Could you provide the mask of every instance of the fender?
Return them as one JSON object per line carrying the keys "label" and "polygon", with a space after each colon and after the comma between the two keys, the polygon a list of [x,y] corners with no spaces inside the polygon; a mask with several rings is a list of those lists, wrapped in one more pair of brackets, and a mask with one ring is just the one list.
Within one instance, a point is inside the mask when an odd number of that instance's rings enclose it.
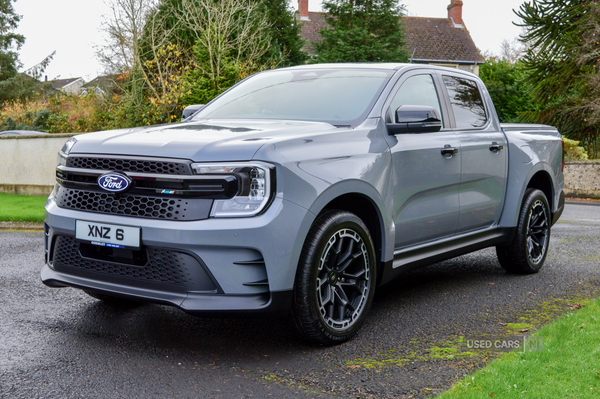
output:
{"label": "fender", "polygon": [[[499,227],[512,227],[516,226],[524,195],[525,192],[534,175],[541,171],[548,173],[552,182],[556,181],[553,170],[547,162],[539,162],[531,168],[521,181],[513,181],[509,176],[509,180],[504,208],[499,223]],[[557,195],[556,187],[553,184],[551,188],[552,194],[552,198],[547,199],[552,202],[552,212],[556,212],[559,202]]]}
{"label": "fender", "polygon": [[395,229],[395,225],[392,218],[388,212],[388,208],[380,193],[374,187],[363,181],[353,179],[337,183],[333,185],[323,192],[315,201],[309,210],[310,214],[318,215],[329,204],[336,199],[344,195],[351,194],[356,194],[361,195],[372,203],[378,215],[381,228],[380,232],[382,240],[381,246],[382,262],[393,261]]}

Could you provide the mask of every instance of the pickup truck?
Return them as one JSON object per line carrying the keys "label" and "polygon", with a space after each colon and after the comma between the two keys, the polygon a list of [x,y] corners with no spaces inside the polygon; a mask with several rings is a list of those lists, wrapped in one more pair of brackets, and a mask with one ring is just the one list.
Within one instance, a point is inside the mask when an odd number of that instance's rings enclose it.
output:
{"label": "pickup truck", "polygon": [[302,336],[319,344],[336,344],[350,339],[360,329],[372,304],[376,288],[408,270],[495,245],[500,266],[512,273],[530,274],[540,271],[548,252],[550,232],[564,208],[562,138],[554,127],[539,125],[500,124],[487,90],[478,76],[455,69],[413,64],[333,64],[300,66],[258,73],[245,79],[179,123],[78,135],[68,140],[59,153],[55,187],[45,206],[45,264],[41,272],[42,281],[50,287],[74,287],[108,303],[139,301],[170,305],[196,315],[287,315],[293,318]]}

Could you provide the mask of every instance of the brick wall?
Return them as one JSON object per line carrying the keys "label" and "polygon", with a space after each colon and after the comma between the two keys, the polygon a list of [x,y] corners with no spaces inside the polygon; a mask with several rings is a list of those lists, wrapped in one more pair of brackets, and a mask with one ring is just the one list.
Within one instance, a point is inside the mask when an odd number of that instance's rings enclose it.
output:
{"label": "brick wall", "polygon": [[594,160],[590,161],[569,161],[565,163],[565,168],[564,172],[565,178],[565,194],[567,197],[586,198],[595,198],[600,199],[600,160]]}

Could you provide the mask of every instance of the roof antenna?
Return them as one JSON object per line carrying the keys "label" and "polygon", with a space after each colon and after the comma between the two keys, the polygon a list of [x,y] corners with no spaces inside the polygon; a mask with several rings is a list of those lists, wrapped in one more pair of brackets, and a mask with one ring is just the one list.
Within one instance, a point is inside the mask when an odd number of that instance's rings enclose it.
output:
{"label": "roof antenna", "polygon": [[410,60],[409,64],[410,62],[412,65],[413,61],[414,55],[416,51],[416,47],[415,47],[411,56]]}

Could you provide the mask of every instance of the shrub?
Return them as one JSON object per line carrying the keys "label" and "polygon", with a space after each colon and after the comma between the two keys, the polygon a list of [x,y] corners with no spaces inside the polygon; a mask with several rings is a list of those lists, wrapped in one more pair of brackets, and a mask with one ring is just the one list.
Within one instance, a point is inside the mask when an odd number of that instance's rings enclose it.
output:
{"label": "shrub", "polygon": [[580,141],[572,140],[567,138],[563,135],[565,156],[565,160],[588,160],[588,154],[584,147],[579,146]]}

